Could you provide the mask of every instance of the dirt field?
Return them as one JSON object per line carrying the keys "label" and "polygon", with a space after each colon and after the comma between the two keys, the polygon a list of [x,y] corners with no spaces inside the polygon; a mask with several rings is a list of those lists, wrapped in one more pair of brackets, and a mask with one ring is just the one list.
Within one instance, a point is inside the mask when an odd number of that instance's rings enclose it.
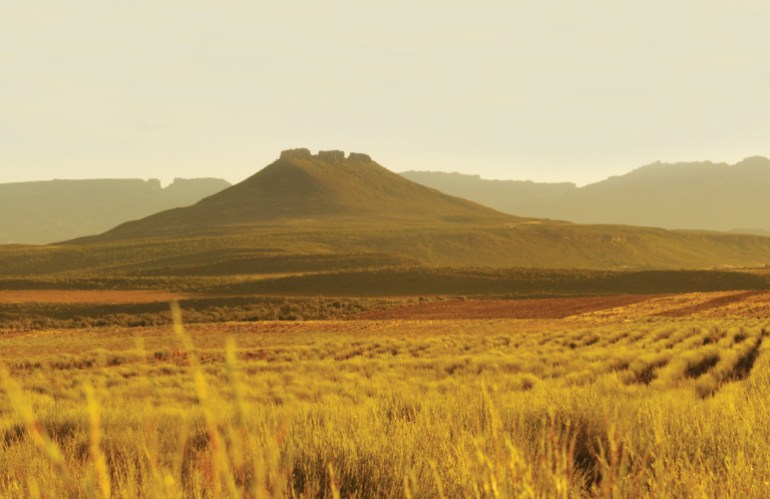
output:
{"label": "dirt field", "polygon": [[701,319],[760,318],[770,317],[770,292],[762,291],[735,291],[731,292],[695,293],[653,297],[637,303],[626,306],[599,310],[569,318],[573,320],[592,322],[607,322],[630,321],[648,317],[672,317],[679,318],[688,317]]}
{"label": "dirt field", "polygon": [[619,322],[647,317],[748,318],[761,318],[770,317],[770,291],[733,291],[731,292],[691,293],[671,295],[625,295],[589,297],[506,300],[458,300],[420,304],[361,314],[357,318],[368,320],[449,320],[472,319],[562,319],[585,322]]}
{"label": "dirt field", "polygon": [[[560,320],[584,322],[620,322],[648,317],[735,318],[770,318],[770,291],[731,291],[722,292],[671,294],[622,295],[558,298],[526,299],[479,299],[449,300],[402,306],[360,313],[355,319],[362,320],[474,320],[497,319],[546,320]],[[0,304],[58,304],[89,305],[160,303],[193,298],[191,294],[144,290],[0,290]]]}
{"label": "dirt field", "polygon": [[172,293],[161,291],[136,290],[32,290],[0,290],[0,304],[45,303],[76,304],[117,304],[167,302],[173,300],[178,300],[191,297],[189,295],[180,293]]}
{"label": "dirt field", "polygon": [[618,295],[613,296],[503,300],[455,300],[400,307],[386,310],[361,314],[359,319],[374,320],[402,319],[419,320],[487,319],[500,318],[533,319],[560,319],[573,315],[605,309],[626,306],[653,298],[660,295]]}

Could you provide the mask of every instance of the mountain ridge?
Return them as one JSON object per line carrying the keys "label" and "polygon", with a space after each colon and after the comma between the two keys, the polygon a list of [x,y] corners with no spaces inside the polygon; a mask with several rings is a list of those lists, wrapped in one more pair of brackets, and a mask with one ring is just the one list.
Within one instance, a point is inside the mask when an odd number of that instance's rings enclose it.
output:
{"label": "mountain ridge", "polygon": [[679,229],[730,231],[747,227],[759,233],[770,230],[770,198],[765,194],[770,185],[770,159],[753,155],[733,165],[712,162],[672,163],[657,162],[642,166],[622,175],[613,176],[599,182],[580,187],[572,183],[540,183],[525,181],[487,180],[475,175],[469,176],[456,173],[408,171],[401,174],[406,178],[472,200],[483,200],[490,206],[501,211],[527,217],[560,219],[577,223],[622,224]]}
{"label": "mountain ridge", "polygon": [[184,179],[178,178],[164,188],[158,179],[94,179],[72,180],[59,179],[46,181],[20,182],[0,184],[0,213],[4,214],[0,219],[0,244],[46,244],[102,232],[128,220],[144,217],[158,211],[194,203],[229,186],[226,180],[211,178]]}

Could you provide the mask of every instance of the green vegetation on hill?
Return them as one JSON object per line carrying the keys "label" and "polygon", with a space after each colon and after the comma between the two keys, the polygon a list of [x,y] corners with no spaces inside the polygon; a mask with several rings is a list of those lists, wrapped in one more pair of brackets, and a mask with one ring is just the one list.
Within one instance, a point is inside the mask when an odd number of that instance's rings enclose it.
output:
{"label": "green vegetation on hill", "polygon": [[227,275],[333,271],[358,268],[363,269],[399,265],[508,268],[513,267],[551,268],[636,269],[712,268],[725,266],[760,267],[770,262],[770,237],[712,233],[690,233],[626,227],[528,223],[492,226],[409,226],[373,223],[366,226],[358,220],[347,224],[319,226],[271,226],[197,237],[159,238],[39,247],[29,246],[0,246],[0,276],[53,275]]}

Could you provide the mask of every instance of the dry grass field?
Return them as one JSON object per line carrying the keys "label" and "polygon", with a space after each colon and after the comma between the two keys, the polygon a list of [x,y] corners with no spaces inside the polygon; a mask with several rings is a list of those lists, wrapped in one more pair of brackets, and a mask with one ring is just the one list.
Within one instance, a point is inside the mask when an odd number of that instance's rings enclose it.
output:
{"label": "dry grass field", "polygon": [[454,301],[400,307],[385,317],[345,321],[223,323],[168,327],[6,331],[0,339],[0,495],[7,497],[739,497],[770,497],[770,405],[770,340],[770,293],[728,292],[518,302],[505,315],[506,302]]}

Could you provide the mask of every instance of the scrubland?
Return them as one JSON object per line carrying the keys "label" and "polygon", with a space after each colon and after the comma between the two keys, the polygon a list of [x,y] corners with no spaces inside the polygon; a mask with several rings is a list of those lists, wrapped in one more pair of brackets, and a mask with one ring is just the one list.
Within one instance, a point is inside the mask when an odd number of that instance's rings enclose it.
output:
{"label": "scrubland", "polygon": [[767,319],[708,319],[648,317],[632,321],[589,324],[559,320],[411,320],[231,323],[125,328],[3,333],[0,409],[0,491],[7,497],[683,497],[770,497],[770,355],[765,337],[770,324]]}

